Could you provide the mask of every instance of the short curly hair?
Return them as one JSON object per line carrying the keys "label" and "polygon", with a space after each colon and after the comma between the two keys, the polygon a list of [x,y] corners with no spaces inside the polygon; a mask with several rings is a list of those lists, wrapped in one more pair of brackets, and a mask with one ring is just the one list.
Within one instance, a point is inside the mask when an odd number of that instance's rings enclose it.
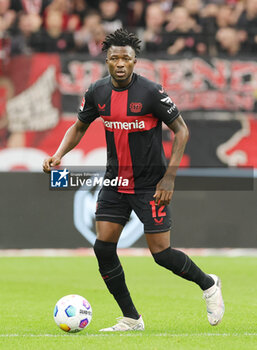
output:
{"label": "short curly hair", "polygon": [[126,30],[121,28],[122,29],[117,29],[115,32],[108,35],[106,37],[102,44],[102,50],[103,52],[107,52],[110,47],[113,46],[131,46],[134,50],[136,55],[139,54],[140,50],[140,44],[141,42],[134,33],[130,33]]}

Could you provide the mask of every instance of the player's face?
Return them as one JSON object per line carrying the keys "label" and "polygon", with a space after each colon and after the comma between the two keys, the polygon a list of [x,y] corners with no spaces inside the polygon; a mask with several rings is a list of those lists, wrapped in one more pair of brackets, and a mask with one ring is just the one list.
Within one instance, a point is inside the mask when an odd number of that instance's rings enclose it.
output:
{"label": "player's face", "polygon": [[135,63],[136,63],[135,52],[133,48],[129,46],[111,46],[108,51],[107,54],[106,62],[108,66],[109,71],[112,78],[112,82],[115,87],[124,87],[128,85],[131,81]]}

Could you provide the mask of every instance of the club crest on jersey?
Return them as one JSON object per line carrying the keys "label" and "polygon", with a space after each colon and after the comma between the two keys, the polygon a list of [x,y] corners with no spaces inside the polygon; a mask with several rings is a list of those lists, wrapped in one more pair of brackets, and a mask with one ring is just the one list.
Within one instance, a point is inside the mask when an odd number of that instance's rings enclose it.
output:
{"label": "club crest on jersey", "polygon": [[101,105],[99,104],[98,103],[98,108],[99,112],[101,112],[105,111],[106,104]]}
{"label": "club crest on jersey", "polygon": [[143,105],[142,107],[142,103],[138,102],[134,102],[130,103],[130,109],[132,113],[137,113],[141,112]]}
{"label": "club crest on jersey", "polygon": [[83,111],[84,110],[85,102],[85,97],[83,97],[82,102],[80,107],[80,111]]}

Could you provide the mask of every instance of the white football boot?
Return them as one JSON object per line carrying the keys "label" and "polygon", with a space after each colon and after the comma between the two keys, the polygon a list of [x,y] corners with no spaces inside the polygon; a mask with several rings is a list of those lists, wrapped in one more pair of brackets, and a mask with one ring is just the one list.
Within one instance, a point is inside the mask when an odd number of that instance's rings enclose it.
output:
{"label": "white football boot", "polygon": [[117,332],[132,331],[143,331],[144,329],[144,323],[141,315],[140,318],[137,320],[131,318],[125,317],[121,317],[117,318],[118,322],[117,324],[111,327],[102,329],[99,331],[104,332],[112,332],[119,331]]}
{"label": "white football boot", "polygon": [[213,326],[218,325],[221,321],[224,314],[225,308],[222,296],[221,289],[221,281],[218,276],[211,274],[210,275],[214,280],[214,285],[208,289],[203,292],[203,297],[206,301],[207,309],[207,315],[209,323]]}

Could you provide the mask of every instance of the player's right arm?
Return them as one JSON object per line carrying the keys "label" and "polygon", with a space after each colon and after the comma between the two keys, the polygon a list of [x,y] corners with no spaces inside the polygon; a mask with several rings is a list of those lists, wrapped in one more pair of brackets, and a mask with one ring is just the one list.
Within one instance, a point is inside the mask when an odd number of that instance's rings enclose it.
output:
{"label": "player's right arm", "polygon": [[61,143],[55,154],[51,157],[46,158],[43,163],[43,171],[47,173],[49,173],[50,172],[52,167],[57,166],[60,164],[62,157],[70,151],[78,144],[85,133],[90,124],[86,124],[82,122],[78,119],[67,131],[65,134]]}
{"label": "player's right arm", "polygon": [[43,172],[49,173],[52,167],[57,166],[60,164],[62,157],[70,151],[79,143],[81,139],[84,135],[90,124],[99,116],[99,112],[95,106],[93,95],[93,86],[92,84],[86,92],[79,110],[78,117],[77,121],[69,128],[64,136],[62,141],[60,145],[55,154],[51,157],[45,159],[43,163]]}

